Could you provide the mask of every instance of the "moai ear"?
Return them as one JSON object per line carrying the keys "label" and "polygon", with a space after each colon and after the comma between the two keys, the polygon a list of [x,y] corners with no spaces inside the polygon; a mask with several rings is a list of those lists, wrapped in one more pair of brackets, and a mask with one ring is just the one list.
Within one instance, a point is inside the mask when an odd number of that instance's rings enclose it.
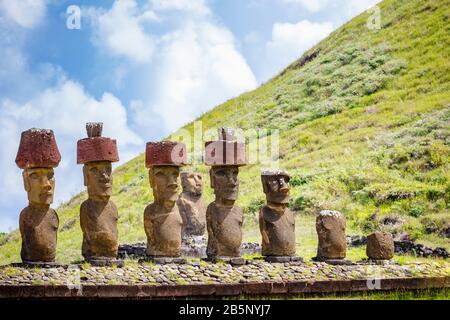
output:
{"label": "moai ear", "polygon": [[87,186],[88,184],[88,178],[87,173],[88,169],[86,165],[83,165],[83,172],[84,182],[84,186]]}
{"label": "moai ear", "polygon": [[23,170],[22,174],[23,178],[24,186],[25,191],[29,192],[31,189],[30,182],[29,184],[28,170],[26,169],[24,170]]}
{"label": "moai ear", "polygon": [[210,179],[210,184],[211,188],[215,189],[214,188],[214,174],[213,169],[212,167],[209,171]]}
{"label": "moai ear", "polygon": [[150,168],[149,171],[149,181],[152,188],[156,187],[155,186],[155,184],[154,173],[153,168]]}
{"label": "moai ear", "polygon": [[262,174],[261,179],[263,188],[263,192],[266,193],[268,193],[270,191],[269,187],[267,183],[267,179],[265,175],[264,177]]}

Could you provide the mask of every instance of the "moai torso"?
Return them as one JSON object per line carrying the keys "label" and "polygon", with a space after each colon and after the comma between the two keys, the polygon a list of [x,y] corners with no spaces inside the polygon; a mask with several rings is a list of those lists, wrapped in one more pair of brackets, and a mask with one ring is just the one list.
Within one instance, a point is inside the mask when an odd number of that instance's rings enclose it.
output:
{"label": "moai torso", "polygon": [[116,258],[118,251],[118,232],[117,228],[118,212],[116,206],[112,201],[104,202],[97,202],[89,199],[82,203],[80,210],[80,222],[83,234],[83,240],[82,251],[83,257],[87,259],[97,257],[101,257]]}
{"label": "moai torso", "polygon": [[242,227],[244,219],[242,210],[236,205],[229,207],[218,206],[214,201],[208,206],[206,214],[208,233],[208,237],[207,256],[223,256],[238,257],[240,254],[240,248],[242,240]]}
{"label": "moai torso", "polygon": [[279,213],[268,206],[264,206],[260,211],[260,226],[262,237],[262,255],[267,256],[294,256],[296,252],[295,233],[295,221],[293,213],[289,208],[285,208],[283,213]]}
{"label": "moai torso", "polygon": [[21,212],[19,222],[22,241],[21,257],[24,262],[55,262],[57,239],[57,232],[59,225],[59,220],[55,210],[50,208],[46,209],[41,209],[28,206]]}
{"label": "moai torso", "polygon": [[175,205],[170,212],[165,212],[159,209],[155,203],[153,203],[146,207],[144,214],[144,226],[147,237],[147,256],[166,256],[173,257],[180,256],[181,252],[181,235],[183,222],[178,209]]}
{"label": "moai torso", "polygon": [[183,235],[202,235],[205,233],[206,221],[206,205],[201,197],[202,196],[193,196],[189,193],[183,192],[177,202],[178,207],[183,221]]}
{"label": "moai torso", "polygon": [[318,249],[317,256],[318,258],[333,259],[343,259],[346,255],[346,239],[345,230],[346,226],[345,219],[340,212],[323,210],[316,219],[316,228],[318,235]]}

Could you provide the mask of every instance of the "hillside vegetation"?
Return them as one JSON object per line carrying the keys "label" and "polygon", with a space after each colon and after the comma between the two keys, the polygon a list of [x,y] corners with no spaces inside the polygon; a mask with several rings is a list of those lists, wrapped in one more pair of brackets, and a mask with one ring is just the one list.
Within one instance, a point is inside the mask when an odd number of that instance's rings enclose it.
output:
{"label": "hillside vegetation", "polygon": [[[450,248],[449,234],[450,220],[450,22],[450,3],[446,0],[423,1],[417,0],[386,0],[381,3],[381,30],[369,30],[366,25],[369,13],[363,13],[344,25],[310,50],[275,77],[257,89],[228,101],[199,117],[204,130],[224,126],[246,129],[259,128],[278,129],[280,133],[280,165],[292,174],[292,207],[299,216],[311,216],[324,208],[338,210],[345,214],[350,232],[365,234],[377,229],[386,229],[396,234],[406,233],[413,239],[428,245]],[[144,163],[144,156],[140,156],[114,170],[114,198],[120,213],[119,225],[120,243],[127,243],[145,240],[143,225],[143,209],[152,199]],[[78,216],[80,203],[86,198],[86,193],[81,193],[58,208],[62,228],[59,234],[58,259],[62,261],[81,259],[81,233]],[[241,168],[240,196],[238,203],[245,211],[247,240],[259,241],[256,220],[258,210],[264,200],[259,175],[260,168],[257,164]],[[0,264],[19,260],[20,237],[17,231],[0,237]],[[197,170],[204,175],[206,201],[212,200],[207,167],[199,165],[185,170]],[[183,128],[192,132],[194,126],[191,122]]]}

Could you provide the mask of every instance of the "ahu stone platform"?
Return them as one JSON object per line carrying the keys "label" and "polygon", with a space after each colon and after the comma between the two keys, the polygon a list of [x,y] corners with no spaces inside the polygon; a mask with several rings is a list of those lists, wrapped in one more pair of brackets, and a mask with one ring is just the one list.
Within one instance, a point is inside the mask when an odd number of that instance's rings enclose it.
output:
{"label": "ahu stone platform", "polygon": [[450,288],[450,262],[424,262],[403,264],[373,264],[365,263],[349,265],[333,265],[317,262],[307,262],[271,263],[255,259],[240,267],[222,263],[215,264],[196,261],[191,261],[184,265],[169,264],[163,265],[127,263],[123,268],[107,267],[94,267],[87,264],[64,266],[52,268],[21,268],[9,266],[0,266],[0,298],[148,298],[171,297],[202,297],[240,295],[250,296],[255,295],[293,295],[301,293],[321,293],[407,289]]}

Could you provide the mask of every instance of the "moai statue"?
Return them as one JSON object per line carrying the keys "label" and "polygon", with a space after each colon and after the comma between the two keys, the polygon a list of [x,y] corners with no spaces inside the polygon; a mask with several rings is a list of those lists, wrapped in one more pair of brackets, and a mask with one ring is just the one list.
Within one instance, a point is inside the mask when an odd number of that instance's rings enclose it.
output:
{"label": "moai statue", "polygon": [[390,233],[380,232],[375,232],[367,237],[367,241],[366,254],[370,260],[389,260],[393,258],[394,254],[394,241],[392,236]]}
{"label": "moai statue", "polygon": [[152,190],[153,190],[154,202],[147,206],[144,213],[144,225],[147,238],[147,252],[148,259],[157,263],[184,263],[186,259],[180,258],[181,252],[182,231],[183,221],[176,203],[179,195],[178,179],[179,175],[180,167],[186,164],[186,147],[183,143],[164,141],[162,142],[151,142],[147,143],[146,152],[146,167],[149,168],[149,179]]}
{"label": "moai statue", "polygon": [[28,195],[29,206],[21,211],[19,223],[22,241],[21,254],[21,258],[24,264],[39,265],[54,264],[56,255],[57,237],[57,232],[59,225],[59,220],[56,211],[50,207],[53,201],[55,187],[54,168],[58,166],[61,158],[56,142],[53,131],[44,129],[32,129],[22,132],[20,144],[16,159],[16,163],[23,171],[24,187]]}
{"label": "moai statue", "polygon": [[346,233],[345,235],[346,224],[344,216],[339,211],[322,210],[316,219],[316,229],[318,236],[318,247],[317,256],[313,259],[319,261],[324,261],[330,264],[351,264],[351,262],[344,259],[346,255]]}
{"label": "moai statue", "polygon": [[262,254],[268,262],[279,262],[300,261],[301,257],[295,257],[296,250],[295,231],[295,221],[293,213],[288,207],[289,201],[290,183],[289,185],[290,176],[285,170],[274,170],[270,171],[263,171],[261,175],[263,190],[266,195],[267,204],[260,209],[259,220],[260,230],[262,237]]}
{"label": "moai statue", "polygon": [[123,265],[123,261],[117,260],[118,248],[118,232],[117,228],[118,212],[117,208],[111,200],[113,179],[112,174],[112,162],[119,161],[117,146],[115,140],[102,136],[103,123],[87,123],[86,127],[88,138],[79,140],[77,144],[77,164],[83,164],[84,185],[87,187],[88,199],[81,204],[80,211],[80,223],[83,234],[82,253],[84,259],[94,265],[100,266],[105,265]]}
{"label": "moai statue", "polygon": [[242,240],[242,227],[244,219],[242,209],[234,204],[238,197],[239,185],[238,172],[239,174],[239,166],[246,165],[246,147],[244,143],[237,142],[232,129],[224,128],[219,128],[219,141],[206,142],[205,147],[205,163],[213,168],[210,169],[210,178],[211,186],[214,190],[215,200],[209,204],[206,214],[208,236],[207,253],[208,259],[213,260],[220,260],[236,264],[241,264],[245,263],[244,259],[240,258],[240,248]]}
{"label": "moai statue", "polygon": [[206,220],[206,206],[202,198],[202,178],[199,173],[189,172],[183,172],[180,174],[181,178],[181,182],[183,190],[177,201],[178,207],[183,220],[183,237],[190,236],[203,236],[205,232]]}

